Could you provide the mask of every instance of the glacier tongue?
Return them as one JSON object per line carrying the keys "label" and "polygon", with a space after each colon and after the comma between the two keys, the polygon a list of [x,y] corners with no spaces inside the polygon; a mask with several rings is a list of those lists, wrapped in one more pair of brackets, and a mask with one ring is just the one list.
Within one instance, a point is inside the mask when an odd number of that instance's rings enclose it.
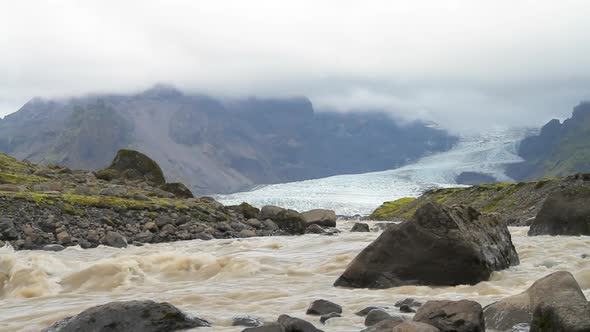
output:
{"label": "glacier tongue", "polygon": [[318,179],[279,184],[260,186],[250,191],[215,196],[222,204],[231,205],[246,202],[258,207],[266,205],[276,205],[302,211],[318,208],[334,209],[338,215],[368,215],[383,202],[403,197],[417,197],[428,189],[460,186],[455,181],[456,177],[463,172],[475,172],[489,175],[500,181],[511,181],[504,171],[507,164],[518,162],[522,160],[516,153],[518,143],[526,134],[528,130],[495,130],[479,135],[462,137],[457,145],[448,151],[427,156],[414,163],[397,169],[360,174],[341,175]]}

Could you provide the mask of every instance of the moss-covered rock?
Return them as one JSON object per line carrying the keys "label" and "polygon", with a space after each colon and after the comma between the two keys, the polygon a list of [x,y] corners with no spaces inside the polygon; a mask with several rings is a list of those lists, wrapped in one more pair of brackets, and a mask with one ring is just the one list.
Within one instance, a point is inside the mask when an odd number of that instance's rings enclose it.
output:
{"label": "moss-covered rock", "polygon": [[403,214],[400,214],[400,211],[408,204],[414,201],[416,198],[404,197],[406,198],[401,198],[394,201],[385,202],[372,213],[367,219],[374,220],[391,220],[399,217],[403,217]]}
{"label": "moss-covered rock", "polygon": [[227,207],[242,214],[246,219],[254,219],[258,218],[261,210],[245,202],[244,202],[239,205],[229,206]]}
{"label": "moss-covered rock", "polygon": [[158,185],[165,185],[165,178],[162,170],[157,163],[146,155],[137,151],[124,149],[118,151],[112,163],[106,170],[115,170],[123,177],[130,179],[143,179]]}

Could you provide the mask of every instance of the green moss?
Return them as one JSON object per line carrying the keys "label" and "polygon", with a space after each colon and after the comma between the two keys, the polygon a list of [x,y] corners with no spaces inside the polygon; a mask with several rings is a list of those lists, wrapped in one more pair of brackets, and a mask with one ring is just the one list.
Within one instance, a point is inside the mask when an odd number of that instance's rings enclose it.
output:
{"label": "green moss", "polygon": [[159,215],[159,213],[151,211],[146,213],[145,212],[145,217],[153,219],[157,218]]}
{"label": "green moss", "polygon": [[117,170],[106,168],[107,169],[103,169],[96,172],[96,178],[108,181],[110,181],[117,177],[119,174],[119,172]]}
{"label": "green moss", "polygon": [[376,220],[380,220],[391,219],[398,216],[401,210],[408,204],[414,201],[416,199],[407,197],[405,198],[401,198],[394,201],[385,202],[372,213],[369,217],[369,219]]}
{"label": "green moss", "polygon": [[86,214],[86,212],[84,210],[75,208],[71,205],[69,204],[64,204],[60,206],[60,209],[64,212],[71,215],[81,216],[85,216]]}

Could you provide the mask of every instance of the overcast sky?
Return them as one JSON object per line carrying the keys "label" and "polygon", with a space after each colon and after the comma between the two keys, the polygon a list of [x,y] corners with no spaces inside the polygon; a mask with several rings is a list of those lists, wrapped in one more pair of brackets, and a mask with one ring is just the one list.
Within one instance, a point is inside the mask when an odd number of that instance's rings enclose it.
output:
{"label": "overcast sky", "polygon": [[497,0],[491,1],[416,0],[410,1],[305,1],[208,0],[164,1],[108,1],[104,0],[38,1],[2,1],[0,8],[0,116],[13,112],[33,96],[58,97],[100,92],[134,92],[160,82],[173,84],[184,90],[223,96],[308,96],[318,109],[383,109],[402,118],[425,118],[455,130],[478,130],[492,124],[507,125],[541,124],[553,117],[566,117],[578,101],[590,98],[590,1]]}

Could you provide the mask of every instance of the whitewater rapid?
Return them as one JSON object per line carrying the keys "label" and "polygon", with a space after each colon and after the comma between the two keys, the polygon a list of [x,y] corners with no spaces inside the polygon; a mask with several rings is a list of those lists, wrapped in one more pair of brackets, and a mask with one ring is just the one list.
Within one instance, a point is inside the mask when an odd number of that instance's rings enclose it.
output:
{"label": "whitewater rapid", "polygon": [[[8,248],[0,248],[0,332],[36,332],[58,320],[93,306],[117,300],[151,299],[157,301],[167,301],[190,313],[209,320],[215,325],[211,328],[198,328],[193,331],[241,331],[242,327],[231,327],[231,317],[243,314],[256,315],[273,322],[282,313],[306,319],[326,331],[358,331],[364,328],[363,319],[353,313],[369,305],[382,305],[392,307],[397,300],[410,297],[423,301],[434,299],[472,299],[484,305],[524,290],[536,280],[559,269],[571,271],[585,292],[586,296],[590,296],[590,260],[581,254],[590,254],[590,237],[550,237],[546,236],[528,237],[526,227],[510,227],[521,265],[493,273],[490,280],[472,286],[466,285],[451,287],[406,286],[383,290],[351,289],[336,288],[331,286],[355,255],[377,237],[379,233],[352,233],[347,231],[352,223],[339,220],[339,227],[344,232],[335,236],[308,235],[292,237],[273,237],[203,241],[199,240],[131,247],[124,249],[105,247],[84,250],[76,247],[69,247],[62,252],[24,251],[15,252]],[[331,320],[323,327],[317,317],[305,316],[308,303],[321,298],[343,305],[343,317]]]}
{"label": "whitewater rapid", "polygon": [[435,188],[457,187],[456,177],[463,172],[477,172],[491,176],[500,181],[512,181],[505,173],[505,169],[508,164],[519,162],[523,160],[516,154],[518,143],[529,131],[525,129],[512,130],[496,130],[473,136],[461,136],[457,145],[450,150],[425,157],[412,164],[397,169],[363,174],[341,175],[318,179],[262,186],[250,191],[216,196],[219,201],[227,205],[232,205],[247,202],[255,206],[274,205],[290,208],[299,211],[304,211],[316,208],[334,209],[338,215],[367,215],[385,201],[389,201],[404,197],[417,197],[427,190]]}

